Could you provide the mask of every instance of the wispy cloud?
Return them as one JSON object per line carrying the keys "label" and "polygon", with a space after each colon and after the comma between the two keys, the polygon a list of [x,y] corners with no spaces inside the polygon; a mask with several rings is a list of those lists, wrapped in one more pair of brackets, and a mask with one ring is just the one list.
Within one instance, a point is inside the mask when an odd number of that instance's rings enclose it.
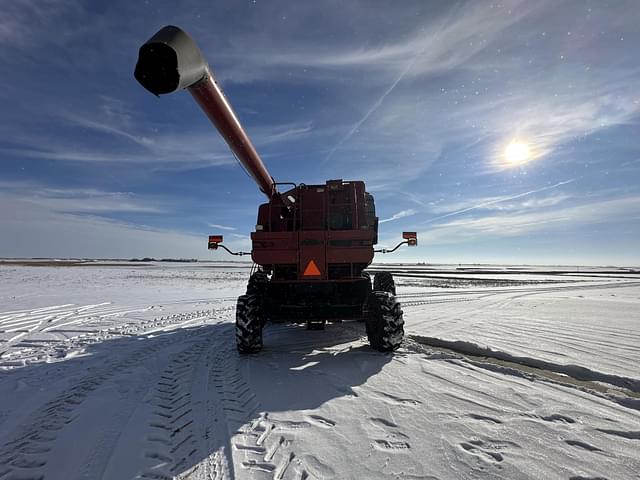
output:
{"label": "wispy cloud", "polygon": [[[151,137],[136,135],[113,124],[107,123],[103,120],[99,121],[81,116],[68,111],[58,111],[59,117],[72,125],[86,130],[90,130],[111,135],[129,140],[145,148],[153,147],[154,142]],[[103,108],[109,108],[104,105]],[[118,123],[123,124],[120,120]]]}
{"label": "wispy cloud", "polygon": [[420,28],[412,38],[400,44],[388,45],[376,50],[353,52],[339,52],[332,56],[312,56],[311,61],[327,67],[389,69],[400,63],[399,72],[387,88],[367,109],[362,117],[356,121],[329,151],[325,158],[326,163],[338,149],[352,138],[369,118],[379,109],[384,101],[410,72],[415,69],[415,74],[422,77],[458,67],[477,53],[487,48],[496,35],[531,13],[532,9],[520,1],[513,1],[502,7],[475,4],[468,8],[459,10],[428,26]]}
{"label": "wispy cloud", "polygon": [[[61,126],[78,131],[80,136],[69,140],[58,135],[48,136],[36,133],[19,133],[12,137],[12,147],[0,147],[0,151],[8,155],[38,159],[103,164],[143,164],[152,165],[156,168],[185,169],[236,164],[236,160],[227,146],[212,126],[194,131],[182,131],[164,126],[150,129],[141,125],[133,114],[113,113],[113,100],[103,101],[99,113],[90,115],[62,109],[52,114],[53,120]],[[253,143],[259,147],[284,144],[302,139],[312,131],[312,126],[309,122],[301,124],[290,123],[256,127],[252,129]],[[110,111],[109,115],[102,115],[106,111]]]}
{"label": "wispy cloud", "polygon": [[142,200],[132,192],[111,192],[88,188],[58,188],[48,187],[35,182],[14,182],[0,181],[0,191],[6,199],[13,199],[19,201],[23,204],[29,204],[41,207],[48,211],[62,213],[104,214],[111,213],[148,213],[155,214],[166,213],[166,206],[160,206],[160,201],[157,197],[151,202]]}
{"label": "wispy cloud", "polygon": [[258,139],[260,145],[264,145],[276,143],[280,143],[307,137],[312,132],[313,128],[311,121],[301,124],[295,124],[281,125],[279,126],[271,132],[261,132]]}
{"label": "wispy cloud", "polygon": [[573,229],[582,226],[621,221],[637,220],[640,209],[640,196],[634,195],[610,199],[602,199],[568,207],[548,210],[487,215],[481,217],[452,220],[437,224],[418,234],[423,244],[458,243],[516,236],[520,236],[537,232],[569,232]]}
{"label": "wispy cloud", "polygon": [[379,221],[379,223],[384,223],[392,221],[410,216],[414,215],[418,212],[414,209],[408,209],[397,212],[389,218],[385,219]]}
{"label": "wispy cloud", "polygon": [[[23,183],[19,189],[17,183],[1,182],[0,187],[0,223],[2,227],[0,238],[0,257],[85,257],[89,258],[172,257],[211,259],[212,255],[206,251],[205,237],[176,229],[155,227],[130,221],[116,220],[103,215],[109,213],[166,213],[160,209],[146,204],[137,199],[135,195],[116,192],[105,192],[89,189],[46,189],[36,190],[33,185]],[[227,242],[232,249],[246,247],[247,239],[240,236]]]}
{"label": "wispy cloud", "polygon": [[[438,2],[411,0],[382,11],[366,2],[304,2],[293,7],[285,0],[253,3],[226,1],[224,18],[198,0],[181,1],[179,12],[169,0],[156,0],[152,9],[143,2],[113,1],[107,9],[88,9],[83,2],[54,0],[19,0],[8,2],[0,18],[0,38],[4,85],[0,92],[0,177],[39,180],[23,192],[3,189],[17,206],[75,226],[80,219],[128,218],[132,229],[142,217],[160,226],[198,232],[212,218],[238,235],[252,227],[256,207],[242,198],[250,188],[225,144],[185,92],[156,100],[136,84],[131,74],[138,46],[167,18],[184,27],[197,40],[257,148],[278,180],[321,182],[330,177],[365,180],[369,191],[375,194],[386,225],[424,221],[425,234],[473,239],[503,235],[519,242],[518,232],[549,232],[563,224],[558,215],[584,214],[585,222],[573,218],[568,224],[583,225],[582,235],[589,232],[589,212],[570,209],[605,201],[635,194],[640,172],[635,134],[640,116],[637,12],[636,0],[621,0],[614,5],[521,0]],[[514,137],[529,144],[535,158],[526,165],[507,166],[502,158],[505,147]],[[225,215],[212,217],[202,211],[213,201]],[[581,181],[557,186],[552,182],[576,177]],[[608,172],[589,177],[596,164]],[[625,211],[634,228],[636,216],[628,207]],[[78,185],[97,186],[95,191],[77,189]],[[228,210],[241,208],[247,210],[233,216]],[[230,241],[248,242],[229,233]],[[21,223],[27,233],[37,228]]]}
{"label": "wispy cloud", "polygon": [[474,198],[463,201],[453,203],[447,202],[442,202],[434,203],[425,207],[430,213],[439,214],[444,214],[460,210],[464,210],[472,206],[479,205],[483,206],[477,210],[494,211],[518,211],[552,207],[568,201],[574,198],[574,194],[562,193],[556,193],[554,194],[541,196],[532,193],[533,198],[527,198],[523,200],[515,199],[516,201],[509,200],[497,201],[506,198],[503,196],[497,196]]}
{"label": "wispy cloud", "polygon": [[[367,70],[395,78],[388,90],[411,70],[413,75],[433,74],[457,67],[490,45],[497,35],[523,19],[544,9],[549,3],[541,2],[532,3],[521,0],[509,0],[498,5],[473,2],[431,15],[428,22],[418,22],[408,34],[383,36],[382,41],[357,44],[351,42],[345,46],[345,39],[337,38],[332,42],[328,37],[321,43],[278,43],[278,35],[273,35],[268,42],[262,42],[250,35],[234,43],[232,48],[219,56],[230,59],[243,58],[245,62],[228,65],[222,78],[233,82],[254,81],[258,78],[268,78],[281,77],[285,68],[298,67],[302,73],[313,68],[314,73],[327,72],[347,74]],[[373,18],[363,18],[360,23],[365,27],[376,22]],[[281,26],[263,24],[260,35],[264,36],[264,30]],[[364,8],[357,13],[363,17],[372,15]],[[322,81],[327,77],[321,74],[317,80]],[[386,83],[383,78],[376,83]],[[336,22],[343,20],[338,16]]]}
{"label": "wispy cloud", "polygon": [[[548,85],[548,79],[541,78],[533,82],[530,89],[512,96],[510,104],[519,108],[517,112],[508,112],[503,109],[491,110],[494,137],[499,138],[502,131],[502,140],[496,145],[488,172],[509,168],[505,163],[502,156],[507,143],[514,138],[529,144],[535,159],[543,159],[550,154],[559,146],[582,139],[598,131],[629,123],[640,114],[640,102],[633,90],[632,84],[640,75],[640,69],[633,72],[622,69],[614,73],[594,72],[589,75],[590,80],[581,82],[581,88],[576,88],[557,94],[549,94],[545,89]],[[575,81],[582,72],[575,71],[567,74],[568,82]]]}
{"label": "wispy cloud", "polygon": [[49,21],[58,18],[70,10],[77,10],[77,5],[72,2],[61,0],[44,0],[40,1],[30,0],[14,0],[4,4],[2,14],[0,17],[0,41],[4,46],[23,47],[31,44],[34,37],[42,33],[40,27]]}
{"label": "wispy cloud", "polygon": [[507,196],[485,201],[474,205],[455,210],[439,216],[429,219],[422,224],[432,223],[448,217],[459,215],[475,210],[484,209],[494,206],[498,204],[528,196],[550,190],[566,185],[575,181],[577,179],[571,179],[565,181],[559,182],[555,184],[532,190],[514,195]]}
{"label": "wispy cloud", "polygon": [[351,139],[351,138],[367,120],[382,104],[384,100],[396,87],[411,69],[414,65],[419,55],[424,52],[420,51],[416,53],[402,70],[398,76],[384,92],[371,106],[366,112],[363,117],[358,120],[351,128],[344,137],[343,136],[329,152],[325,158],[325,162],[330,159],[338,148]]}
{"label": "wispy cloud", "polygon": [[212,223],[208,223],[207,225],[212,228],[213,228],[230,231],[236,230],[236,228],[228,226],[217,224]]}
{"label": "wispy cloud", "polygon": [[164,229],[157,229],[120,221],[85,215],[81,216],[55,212],[43,205],[35,204],[14,198],[2,198],[2,208],[0,208],[0,220],[4,232],[0,237],[0,257],[30,257],[35,256],[56,257],[119,258],[141,257],[139,256],[204,258],[206,254],[201,238],[181,232]]}
{"label": "wispy cloud", "polygon": [[[544,12],[552,13],[559,7],[541,1],[534,6],[511,3],[512,15],[505,15],[504,9],[492,17],[472,9],[444,26],[432,27],[436,31],[453,32],[473,46],[443,40],[449,33],[431,39],[432,46],[410,70],[412,78],[398,86],[397,79],[406,77],[404,66],[422,45],[421,41],[410,42],[406,50],[395,48],[384,49],[380,56],[371,53],[350,57],[361,70],[368,61],[371,68],[380,68],[384,73],[371,82],[376,85],[393,71],[396,76],[381,96],[378,92],[367,100],[363,96],[371,90],[371,84],[355,97],[364,113],[353,123],[344,125],[345,132],[328,152],[324,160],[333,158],[339,149],[344,151],[339,160],[355,158],[360,169],[375,165],[375,170],[368,170],[372,182],[385,188],[396,188],[429,170],[444,150],[453,145],[463,145],[475,152],[484,151],[484,159],[478,159],[465,173],[480,175],[491,174],[514,167],[503,162],[503,153],[507,144],[515,138],[530,144],[535,160],[544,161],[563,145],[578,142],[598,132],[635,121],[640,114],[640,102],[636,88],[640,73],[629,61],[628,54],[611,40],[614,57],[605,58],[591,54],[598,40],[585,34],[578,43],[572,42],[560,20],[547,22],[554,35],[534,26]],[[439,59],[447,48],[454,62],[431,62],[427,57],[433,53]],[[513,35],[516,23],[526,40],[517,40]],[[477,38],[470,39],[458,31],[467,27]],[[443,81],[431,80],[436,71]],[[484,3],[479,9],[488,10]],[[577,162],[575,157],[566,161]]]}

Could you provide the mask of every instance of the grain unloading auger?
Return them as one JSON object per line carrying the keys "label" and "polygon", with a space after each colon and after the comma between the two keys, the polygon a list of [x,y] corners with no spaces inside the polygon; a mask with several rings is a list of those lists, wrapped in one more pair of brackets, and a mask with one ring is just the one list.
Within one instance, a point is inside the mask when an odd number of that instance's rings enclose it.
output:
{"label": "grain unloading auger", "polygon": [[[403,244],[416,246],[416,232],[403,232],[404,240],[391,250],[373,250],[377,241],[378,223],[373,196],[367,192],[363,181],[330,180],[320,185],[278,183],[271,177],[215,79],[196,44],[185,32],[175,26],[165,26],[140,48],[134,77],[155,96],[187,88],[269,201],[259,206],[256,228],[251,234],[252,246],[251,257],[259,267],[249,278],[246,293],[238,298],[236,318],[236,336],[239,353],[253,353],[262,349],[262,332],[265,322],[306,322],[308,328],[324,328],[325,322],[355,319],[365,321],[367,334],[372,347],[380,351],[391,351],[399,346],[403,337],[403,313],[395,295],[395,283],[389,272],[376,273],[372,283],[365,269],[372,262],[375,252],[390,253]],[[222,247],[234,255],[245,252],[232,252],[222,244],[223,236],[209,236],[209,249]],[[287,187],[280,193],[277,187]]]}

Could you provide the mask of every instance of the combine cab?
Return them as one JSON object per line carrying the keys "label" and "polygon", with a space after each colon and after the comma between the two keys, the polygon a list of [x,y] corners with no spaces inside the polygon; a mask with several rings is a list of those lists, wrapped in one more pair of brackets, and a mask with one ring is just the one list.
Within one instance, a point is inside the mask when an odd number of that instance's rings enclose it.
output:
{"label": "combine cab", "polygon": [[[392,351],[400,345],[404,334],[402,311],[396,299],[394,280],[389,272],[376,273],[373,283],[365,270],[372,262],[375,252],[391,253],[401,245],[417,246],[416,232],[403,232],[404,240],[391,250],[373,250],[377,241],[378,223],[373,196],[367,192],[363,181],[328,180],[325,184],[311,185],[275,182],[269,174],[193,40],[183,30],[167,25],[140,48],[134,77],[147,89],[156,95],[168,93],[185,88],[190,92],[267,198],[267,202],[259,206],[255,232],[251,233],[252,245],[251,258],[259,267],[249,277],[246,294],[237,298],[236,331],[237,346],[240,353],[256,353],[262,348],[262,331],[266,321],[306,323],[309,329],[323,329],[326,321],[364,320],[371,347],[381,351]],[[250,252],[232,252],[225,246],[221,235],[211,235],[208,243],[209,249],[222,248],[234,255],[246,255]]]}

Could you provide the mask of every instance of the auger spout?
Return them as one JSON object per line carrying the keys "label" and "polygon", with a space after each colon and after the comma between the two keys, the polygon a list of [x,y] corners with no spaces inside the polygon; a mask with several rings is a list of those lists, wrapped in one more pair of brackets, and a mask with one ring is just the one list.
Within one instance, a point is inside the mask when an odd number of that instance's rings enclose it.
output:
{"label": "auger spout", "polygon": [[175,26],[165,26],[140,47],[138,61],[136,65],[134,75],[140,84],[155,95],[167,94],[182,89],[187,89],[222,136],[238,160],[249,173],[263,193],[269,198],[275,193],[275,183],[243,128],[208,66],[195,42],[187,33]]}

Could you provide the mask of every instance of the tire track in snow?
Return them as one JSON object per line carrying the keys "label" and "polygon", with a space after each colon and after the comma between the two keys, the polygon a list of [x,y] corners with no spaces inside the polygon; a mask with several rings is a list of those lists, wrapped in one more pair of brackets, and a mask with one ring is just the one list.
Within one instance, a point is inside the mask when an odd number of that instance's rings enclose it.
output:
{"label": "tire track in snow", "polygon": [[145,457],[154,461],[153,466],[142,471],[136,478],[154,480],[169,480],[175,478],[192,478],[202,473],[204,478],[222,480],[229,479],[229,469],[227,460],[222,449],[209,453],[209,449],[214,443],[212,426],[217,420],[215,415],[211,416],[212,408],[209,392],[211,362],[214,339],[209,335],[173,356],[169,364],[161,374],[155,388],[153,420],[149,424],[150,432],[147,439],[150,446],[145,453]]}
{"label": "tire track in snow", "polygon": [[59,432],[76,419],[78,409],[88,398],[91,394],[107,381],[137,367],[145,358],[163,349],[176,339],[167,336],[137,350],[121,359],[107,362],[98,370],[92,372],[55,397],[31,415],[28,423],[0,448],[0,480],[14,480],[26,478],[44,478],[44,470],[48,461],[48,455],[57,439]]}
{"label": "tire track in snow", "polygon": [[[476,366],[500,373],[506,373],[525,378],[536,378],[540,380],[580,389],[586,392],[596,394],[620,404],[625,407],[640,410],[640,380],[615,375],[607,374],[576,365],[564,365],[529,357],[517,357],[505,352],[479,346],[473,343],[458,341],[448,341],[436,338],[422,337],[418,335],[411,335],[406,344],[410,349],[412,342],[419,352],[422,345],[451,352],[453,357],[444,359],[449,361],[462,360]],[[601,384],[607,384],[618,388],[613,390]]]}
{"label": "tire track in snow", "polygon": [[[516,294],[513,299],[523,296],[533,295],[543,293],[554,293],[564,291],[594,289],[635,287],[640,286],[640,282],[608,282],[595,285],[567,285],[548,287],[517,288],[481,289],[456,292],[455,291],[426,293],[408,294],[397,295],[403,306],[415,306],[440,303],[447,303],[459,301],[473,301],[482,297],[467,298],[471,296],[481,295]],[[451,297],[453,296],[459,298],[452,298],[434,299],[434,297]],[[416,298],[416,300],[403,301],[402,298]]]}
{"label": "tire track in snow", "polygon": [[0,358],[5,357],[7,352],[12,348],[22,339],[30,334],[48,331],[59,326],[58,322],[63,321],[73,316],[79,316],[79,322],[90,316],[99,315],[103,315],[110,310],[101,308],[111,304],[108,301],[103,303],[80,306],[70,304],[41,308],[29,311],[24,311],[13,315],[5,313],[0,321],[0,334],[17,332],[18,334],[6,339],[0,347]]}
{"label": "tire track in snow", "polygon": [[283,418],[273,418],[269,412],[260,411],[260,403],[240,370],[240,361],[251,361],[251,357],[245,357],[241,360],[234,348],[233,331],[230,325],[229,336],[215,352],[213,363],[213,383],[221,401],[229,436],[236,478],[244,478],[248,474],[249,478],[281,480],[308,480],[317,479],[333,474],[333,469],[308,453],[300,454],[295,448],[295,434],[301,430],[318,428],[327,429],[335,428],[335,421],[316,415],[307,415],[304,420],[290,420]]}
{"label": "tire track in snow", "polygon": [[[166,383],[169,375],[173,375],[174,388],[180,387],[182,393],[190,384],[199,389],[202,384],[200,377],[206,378],[210,371],[212,338],[208,330],[190,329],[164,335],[160,333],[147,338],[134,352],[107,362],[35,411],[28,418],[25,429],[17,432],[0,449],[0,480],[30,478],[40,478],[46,470],[48,462],[47,456],[57,441],[58,433],[75,420],[80,414],[79,408],[90,398],[92,393],[110,380],[120,381],[133,372],[150,357],[181,344],[188,345],[179,353],[174,356],[159,383]],[[113,428],[98,433],[96,443],[82,471],[86,478],[99,478],[104,471],[117,441],[138,401],[128,396],[122,410],[110,419]],[[193,311],[154,319],[136,326],[137,330],[160,332],[167,328],[200,322],[204,319],[217,319],[219,324],[224,323],[229,312]],[[229,479],[224,456],[214,451],[206,461],[207,471],[213,475],[205,478]],[[206,413],[202,412],[197,422],[191,422],[186,428],[182,421],[194,413],[192,408],[190,412],[176,411],[176,417],[172,419],[178,430],[188,433],[189,429],[205,423]],[[205,435],[197,435],[187,439],[175,432],[176,449],[171,453],[179,457],[175,467],[176,473],[183,464],[179,460],[190,456],[182,450],[192,444],[187,441]],[[205,390],[197,396],[200,401],[209,399]],[[148,390],[144,388],[135,393],[137,399]],[[209,352],[207,359],[202,360],[204,350]],[[121,337],[124,332],[118,329],[115,335]],[[192,397],[190,391],[187,396],[178,400]],[[197,374],[199,379],[189,378]]]}
{"label": "tire track in snow", "polygon": [[[21,349],[18,343],[5,348],[4,353],[0,350],[0,369],[10,369],[24,366],[31,362],[63,359],[75,353],[81,353],[89,345],[118,337],[144,334],[148,334],[170,328],[174,328],[200,322],[210,318],[215,318],[232,310],[231,307],[191,311],[124,323],[115,326],[88,331],[65,339],[43,342],[34,341]],[[132,312],[131,308],[125,311],[119,310],[110,313],[110,315],[120,314],[124,312]]]}
{"label": "tire track in snow", "polygon": [[[586,330],[584,335],[571,335],[564,332],[560,338],[557,334],[557,324],[546,322],[542,319],[535,325],[528,324],[524,326],[513,321],[513,317],[504,317],[497,316],[491,320],[499,332],[502,324],[503,329],[511,334],[508,351],[515,357],[531,357],[532,352],[531,333],[535,333],[535,337],[545,340],[550,351],[538,350],[545,357],[552,356],[546,360],[549,365],[540,368],[551,370],[550,365],[562,365],[563,361],[557,357],[567,357],[567,352],[576,352],[579,356],[591,355],[595,349],[610,348],[611,366],[626,364],[629,371],[633,371],[633,364],[637,351],[632,342],[620,344],[607,341],[607,336],[612,333],[603,327],[596,332]],[[486,330],[486,318],[482,317],[479,321],[474,321],[474,314],[474,308],[456,312],[455,317],[447,316],[436,322],[430,319],[408,322],[408,330],[413,329],[421,332],[420,326],[438,327],[436,335],[439,339],[450,338],[452,334],[463,330],[468,333],[475,329],[484,341],[499,348],[505,339],[504,335]],[[535,288],[522,294],[523,290],[506,289],[494,298],[504,298],[502,303],[483,303],[478,308],[495,310],[507,308],[514,301],[521,298],[548,292],[548,288]],[[573,290],[611,288],[625,288],[638,285],[638,282],[612,282],[608,284],[567,286],[559,287],[558,290]],[[594,369],[575,365],[567,365],[561,373],[569,369],[574,373],[567,373],[579,380],[588,381]],[[636,393],[637,387],[633,386],[638,381],[632,375],[603,381],[623,388],[627,388]],[[618,377],[609,373],[595,372],[596,376]],[[422,304],[424,302],[409,302],[408,306]],[[578,359],[567,363],[579,363]],[[613,331],[613,336],[621,335]],[[610,366],[608,370],[616,371]],[[634,332],[631,337],[638,336]]]}
{"label": "tire track in snow", "polygon": [[157,382],[154,403],[154,411],[147,438],[149,446],[144,455],[153,462],[150,467],[142,469],[137,478],[148,480],[190,479],[225,480],[231,478],[246,478],[285,480],[311,480],[333,472],[331,468],[309,454],[300,455],[294,448],[295,432],[314,428],[331,429],[336,425],[333,420],[316,415],[307,415],[304,420],[275,419],[267,412],[261,412],[259,402],[240,369],[240,358],[235,350],[233,324],[221,326],[223,334],[218,333],[215,338],[206,338],[173,356]]}

